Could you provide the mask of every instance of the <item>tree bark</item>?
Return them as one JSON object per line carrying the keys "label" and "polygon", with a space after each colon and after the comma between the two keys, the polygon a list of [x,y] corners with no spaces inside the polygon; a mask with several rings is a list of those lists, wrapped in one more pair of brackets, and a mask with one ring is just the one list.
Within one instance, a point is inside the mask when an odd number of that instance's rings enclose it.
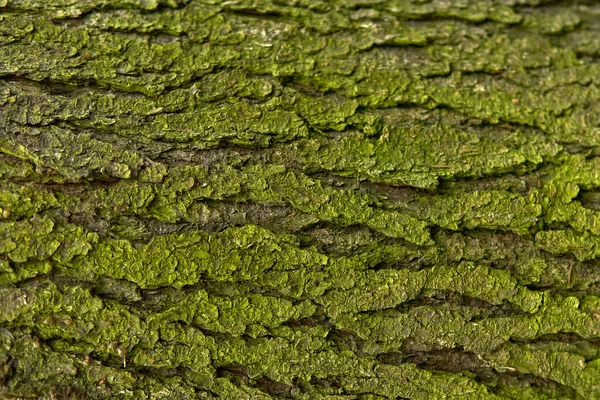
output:
{"label": "tree bark", "polygon": [[264,399],[600,399],[600,52],[600,6],[593,1],[493,0],[471,2],[459,0],[235,0],[0,0],[0,396],[7,398]]}

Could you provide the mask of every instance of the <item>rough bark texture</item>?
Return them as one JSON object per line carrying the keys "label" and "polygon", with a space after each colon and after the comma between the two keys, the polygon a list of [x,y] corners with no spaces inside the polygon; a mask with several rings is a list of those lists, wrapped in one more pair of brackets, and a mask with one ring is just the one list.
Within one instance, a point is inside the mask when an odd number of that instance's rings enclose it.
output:
{"label": "rough bark texture", "polygon": [[600,17],[600,6],[591,1],[467,0],[0,0],[0,398],[254,399],[600,399]]}

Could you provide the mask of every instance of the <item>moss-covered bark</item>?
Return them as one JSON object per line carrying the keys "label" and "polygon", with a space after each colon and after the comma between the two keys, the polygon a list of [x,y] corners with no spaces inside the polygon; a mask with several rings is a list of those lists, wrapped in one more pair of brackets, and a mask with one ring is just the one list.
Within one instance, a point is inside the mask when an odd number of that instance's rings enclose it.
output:
{"label": "moss-covered bark", "polygon": [[331,0],[0,0],[0,398],[254,399],[600,399],[600,6],[591,1],[499,0]]}

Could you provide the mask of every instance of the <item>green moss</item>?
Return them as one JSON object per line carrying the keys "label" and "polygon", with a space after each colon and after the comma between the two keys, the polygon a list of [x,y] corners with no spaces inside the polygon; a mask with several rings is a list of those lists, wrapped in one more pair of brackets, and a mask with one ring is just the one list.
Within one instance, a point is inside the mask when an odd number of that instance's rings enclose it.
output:
{"label": "green moss", "polygon": [[600,113],[598,109],[600,8],[592,3],[505,2],[347,0],[323,1],[117,0],[62,1],[0,0],[0,397],[38,398],[363,399],[597,399],[599,392],[600,280],[597,264]]}

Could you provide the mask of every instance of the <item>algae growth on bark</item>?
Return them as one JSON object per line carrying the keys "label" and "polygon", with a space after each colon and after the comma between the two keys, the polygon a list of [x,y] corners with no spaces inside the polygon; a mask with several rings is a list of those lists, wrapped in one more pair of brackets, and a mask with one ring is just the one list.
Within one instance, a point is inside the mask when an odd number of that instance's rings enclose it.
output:
{"label": "algae growth on bark", "polygon": [[0,398],[26,399],[600,399],[600,5],[593,1],[503,0],[0,0]]}

